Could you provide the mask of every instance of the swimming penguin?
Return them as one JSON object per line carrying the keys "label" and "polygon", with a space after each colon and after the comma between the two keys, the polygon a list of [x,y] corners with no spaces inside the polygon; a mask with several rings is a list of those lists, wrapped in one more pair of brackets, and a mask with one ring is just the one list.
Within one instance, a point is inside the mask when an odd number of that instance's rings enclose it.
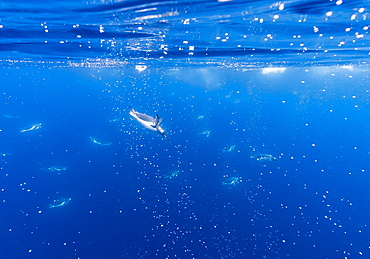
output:
{"label": "swimming penguin", "polygon": [[156,118],[154,118],[148,115],[141,113],[138,112],[131,107],[130,106],[130,110],[129,114],[134,118],[142,125],[147,129],[151,131],[155,131],[162,135],[164,137],[166,137],[164,129],[160,126],[162,119],[156,113]]}

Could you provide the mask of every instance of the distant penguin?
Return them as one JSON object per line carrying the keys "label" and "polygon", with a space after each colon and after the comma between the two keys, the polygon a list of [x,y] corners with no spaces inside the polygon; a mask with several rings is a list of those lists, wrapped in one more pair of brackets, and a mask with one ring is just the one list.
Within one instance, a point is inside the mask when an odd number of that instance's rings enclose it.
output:
{"label": "distant penguin", "polygon": [[130,110],[129,114],[148,130],[157,132],[163,136],[164,137],[166,137],[164,129],[162,128],[160,124],[162,120],[158,115],[159,114],[156,114],[156,118],[154,118],[148,115],[141,113],[138,112],[131,107],[130,106]]}

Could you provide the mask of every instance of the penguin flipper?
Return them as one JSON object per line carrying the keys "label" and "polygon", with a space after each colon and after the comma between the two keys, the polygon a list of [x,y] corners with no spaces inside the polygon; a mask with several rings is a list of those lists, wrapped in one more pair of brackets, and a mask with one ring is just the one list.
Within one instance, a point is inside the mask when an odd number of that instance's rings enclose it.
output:
{"label": "penguin flipper", "polygon": [[153,127],[155,128],[158,127],[158,126],[161,122],[162,120],[157,113],[156,116],[155,123]]}

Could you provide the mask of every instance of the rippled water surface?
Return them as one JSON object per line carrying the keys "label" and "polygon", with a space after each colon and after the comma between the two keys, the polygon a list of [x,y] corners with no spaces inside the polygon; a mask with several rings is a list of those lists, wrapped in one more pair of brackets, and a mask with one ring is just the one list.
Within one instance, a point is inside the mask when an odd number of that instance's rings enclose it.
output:
{"label": "rippled water surface", "polygon": [[0,14],[1,20],[1,58],[3,62],[23,61],[52,62],[78,66],[120,66],[139,62],[171,67],[184,66],[218,66],[249,67],[275,65],[314,65],[363,64],[368,62],[368,46],[367,42],[369,13],[367,1],[244,1],[198,1],[39,1],[31,3],[27,1],[3,1]]}

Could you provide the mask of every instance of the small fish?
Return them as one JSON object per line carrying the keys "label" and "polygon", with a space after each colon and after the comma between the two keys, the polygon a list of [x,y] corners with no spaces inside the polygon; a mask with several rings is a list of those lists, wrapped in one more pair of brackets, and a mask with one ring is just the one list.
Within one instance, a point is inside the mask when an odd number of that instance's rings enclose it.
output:
{"label": "small fish", "polygon": [[112,144],[112,142],[104,142],[104,143],[99,141],[92,137],[90,137],[90,139],[93,143],[104,146],[108,146]]}
{"label": "small fish", "polygon": [[21,130],[20,132],[25,132],[34,130],[39,129],[40,129],[42,125],[40,122],[39,124],[35,124],[30,127],[31,128]]}
{"label": "small fish", "polygon": [[49,203],[49,208],[55,208],[64,206],[68,204],[72,199],[73,198],[60,198],[62,199],[55,200],[54,203],[50,204]]}
{"label": "small fish", "polygon": [[250,156],[250,158],[255,159],[258,161],[263,162],[279,161],[279,158],[273,156],[269,154],[254,154]]}

